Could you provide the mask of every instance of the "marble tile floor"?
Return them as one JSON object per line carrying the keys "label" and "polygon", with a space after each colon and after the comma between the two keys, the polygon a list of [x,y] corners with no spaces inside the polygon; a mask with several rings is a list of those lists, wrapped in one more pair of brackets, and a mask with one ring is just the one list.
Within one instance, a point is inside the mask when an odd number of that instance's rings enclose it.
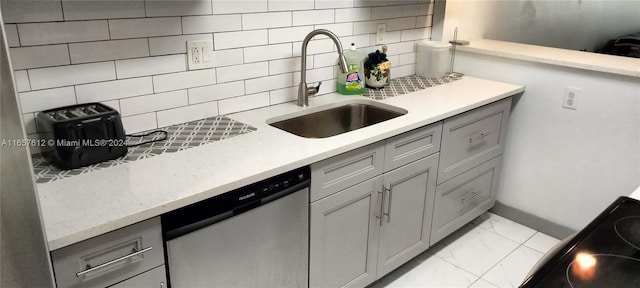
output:
{"label": "marble tile floor", "polygon": [[518,287],[530,270],[543,255],[556,244],[559,240],[510,220],[494,214],[487,212],[451,235],[437,243],[428,250],[371,285],[370,288],[406,288],[410,287],[431,288],[451,287],[460,288],[505,288]]}

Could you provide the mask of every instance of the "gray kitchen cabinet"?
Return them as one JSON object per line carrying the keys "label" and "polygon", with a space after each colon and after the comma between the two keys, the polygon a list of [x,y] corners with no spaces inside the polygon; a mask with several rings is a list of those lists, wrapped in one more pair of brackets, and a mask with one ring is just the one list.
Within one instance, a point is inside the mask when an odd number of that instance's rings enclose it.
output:
{"label": "gray kitchen cabinet", "polygon": [[[53,264],[57,288],[80,287],[107,287],[141,274],[155,268],[160,268],[164,272],[164,251],[161,230],[161,224],[159,216],[78,243],[52,251],[51,256]],[[153,287],[157,287],[166,280],[158,278]]]}
{"label": "gray kitchen cabinet", "polygon": [[443,124],[440,164],[438,175],[438,185],[490,159],[502,154],[506,137],[511,104],[511,97],[504,99],[446,119]]}
{"label": "gray kitchen cabinet", "polygon": [[310,204],[310,247],[309,280],[310,287],[363,287],[376,280],[376,274],[377,244],[379,231],[377,217],[380,217],[380,207],[382,183],[382,176],[378,176]]}
{"label": "gray kitchen cabinet", "polygon": [[496,195],[502,160],[502,156],[498,156],[442,184],[437,186],[436,191],[430,245],[434,244],[494,206]]}
{"label": "gray kitchen cabinet", "polygon": [[432,222],[431,218],[433,210],[436,178],[438,163],[438,154],[434,154],[428,157],[421,159],[384,174],[384,190],[383,216],[380,222],[380,228],[377,276],[378,279],[428,249]]}
{"label": "gray kitchen cabinet", "polygon": [[[320,199],[311,203],[310,226],[310,271],[309,278],[311,287],[363,287],[378,279],[428,248],[437,171],[439,143],[435,144],[433,139],[439,139],[440,123],[436,123],[322,161],[312,165],[312,181],[311,199]],[[372,178],[335,192],[333,188],[327,185],[314,186],[313,182],[320,183],[328,183],[342,181],[341,186],[348,181],[358,181],[350,175],[363,175],[358,171],[372,171],[374,167],[382,167],[379,159],[385,159],[384,167],[395,167],[400,160],[407,163],[385,173],[380,169],[374,169],[378,174]],[[324,177],[318,182],[313,175],[330,175],[325,171],[331,171],[342,168],[343,173],[337,173],[335,177]],[[387,152],[400,157],[387,157]],[[352,165],[363,161],[360,165]]]}

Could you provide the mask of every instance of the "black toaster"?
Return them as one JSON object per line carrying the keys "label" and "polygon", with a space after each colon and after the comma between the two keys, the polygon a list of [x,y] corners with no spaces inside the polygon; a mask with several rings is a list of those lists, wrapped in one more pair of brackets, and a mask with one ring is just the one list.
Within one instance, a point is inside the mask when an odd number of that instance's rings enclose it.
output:
{"label": "black toaster", "polygon": [[42,149],[42,153],[46,156],[58,167],[64,169],[73,169],[124,156],[127,152],[125,133],[119,113],[112,108],[100,103],[87,103],[52,109],[40,112],[37,116],[37,124],[46,145]]}

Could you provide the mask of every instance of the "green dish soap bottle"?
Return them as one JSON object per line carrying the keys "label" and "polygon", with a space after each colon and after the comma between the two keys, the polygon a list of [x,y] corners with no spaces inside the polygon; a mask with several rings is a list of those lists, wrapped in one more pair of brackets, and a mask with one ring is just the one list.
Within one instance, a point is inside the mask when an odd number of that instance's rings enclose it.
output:
{"label": "green dish soap bottle", "polygon": [[351,43],[351,46],[349,50],[345,50],[343,53],[347,61],[347,66],[349,71],[346,73],[339,73],[337,81],[337,89],[338,93],[345,95],[358,95],[364,93],[364,84],[361,76],[362,74],[361,69],[363,69],[363,63],[364,57],[357,51],[354,43]]}

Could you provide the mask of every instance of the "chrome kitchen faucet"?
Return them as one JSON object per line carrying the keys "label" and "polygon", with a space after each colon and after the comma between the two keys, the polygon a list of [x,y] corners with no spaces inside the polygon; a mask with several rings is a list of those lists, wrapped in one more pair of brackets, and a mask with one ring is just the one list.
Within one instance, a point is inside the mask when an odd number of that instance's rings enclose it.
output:
{"label": "chrome kitchen faucet", "polygon": [[336,35],[332,32],[328,30],[324,29],[318,29],[309,33],[304,39],[302,44],[301,63],[301,81],[299,85],[298,94],[298,100],[297,105],[300,106],[305,107],[309,105],[309,96],[318,93],[320,86],[322,82],[319,82],[317,86],[309,88],[307,87],[306,78],[306,65],[307,47],[309,42],[315,35],[322,34],[327,36],[332,39],[338,50],[339,58],[338,64],[343,74],[348,72],[347,62],[343,54],[343,49],[341,44],[339,40]]}

